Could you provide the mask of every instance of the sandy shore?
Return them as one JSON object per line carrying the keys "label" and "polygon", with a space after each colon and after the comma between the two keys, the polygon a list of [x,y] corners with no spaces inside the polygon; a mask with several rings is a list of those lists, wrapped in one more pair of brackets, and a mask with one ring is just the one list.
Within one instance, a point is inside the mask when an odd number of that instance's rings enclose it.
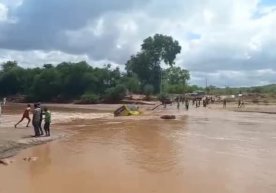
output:
{"label": "sandy shore", "polygon": [[13,156],[19,151],[26,148],[36,145],[38,145],[62,138],[73,134],[71,130],[68,130],[72,127],[75,127],[74,121],[78,120],[93,119],[97,119],[107,117],[112,117],[111,109],[116,107],[116,105],[104,106],[97,106],[93,107],[89,106],[85,107],[80,105],[66,105],[47,104],[52,112],[52,122],[51,137],[44,137],[34,138],[32,137],[34,132],[31,123],[29,127],[26,127],[27,120],[25,120],[16,128],[14,128],[14,124],[20,119],[24,110],[25,106],[24,104],[8,104],[4,109],[2,115],[0,119],[0,159],[1,159]]}
{"label": "sandy shore", "polygon": [[[85,123],[85,120],[101,119],[110,120],[114,119],[112,111],[120,106],[120,104],[110,105],[83,105],[61,104],[46,104],[51,109],[53,118],[52,131],[52,136],[48,137],[32,138],[33,132],[33,127],[25,128],[26,121],[21,123],[15,130],[14,125],[21,117],[21,114],[25,107],[25,104],[8,104],[4,109],[0,122],[0,159],[15,155],[19,150],[36,145],[45,143],[71,135],[73,126],[77,128]],[[201,113],[209,109],[213,111],[234,111],[245,112],[263,113],[276,114],[276,105],[248,105],[244,108],[238,109],[235,104],[229,104],[226,110],[219,104],[211,105],[205,109],[201,106],[198,110],[192,106],[189,114],[193,115]],[[131,117],[120,117],[115,119],[114,121],[120,121],[132,119],[135,120],[149,120],[159,119],[160,116],[166,114],[172,114],[178,116],[182,115],[187,112],[183,109],[179,111],[173,106],[169,106],[165,109],[161,106],[154,111],[150,111],[154,106],[140,105],[143,112],[143,116]]]}

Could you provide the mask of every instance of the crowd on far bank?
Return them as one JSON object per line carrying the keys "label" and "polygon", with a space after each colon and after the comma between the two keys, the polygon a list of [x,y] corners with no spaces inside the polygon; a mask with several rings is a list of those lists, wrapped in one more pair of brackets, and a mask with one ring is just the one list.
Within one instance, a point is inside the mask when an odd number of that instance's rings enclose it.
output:
{"label": "crowd on far bank", "polygon": [[[27,120],[27,122],[26,127],[30,127],[29,126],[32,121],[32,125],[34,130],[34,136],[32,137],[50,136],[50,135],[51,113],[47,107],[44,107],[42,108],[40,103],[37,103],[33,104],[33,109],[32,106],[29,104],[27,104],[26,108],[23,113],[22,118],[14,125],[15,129],[19,124],[25,120]],[[0,103],[0,117],[2,113],[2,109],[6,104],[6,98],[4,98]],[[31,119],[31,115],[32,113],[32,117]],[[44,119],[44,123],[43,125],[43,121]]]}
{"label": "crowd on far bank", "polygon": [[[183,105],[184,105],[186,110],[188,111],[190,106],[190,103],[197,108],[201,107],[201,104],[205,109],[208,105],[216,103],[215,102],[215,98],[206,96],[202,97],[196,97],[190,98],[183,96],[178,96],[173,99],[169,100],[165,100],[161,101],[165,109],[167,104],[171,104],[175,103],[177,104],[177,108],[179,111],[181,103]],[[238,108],[246,107],[244,101],[240,98],[239,97],[238,104]],[[228,102],[226,98],[223,99],[218,102],[222,103],[224,109],[225,108],[226,108]]]}

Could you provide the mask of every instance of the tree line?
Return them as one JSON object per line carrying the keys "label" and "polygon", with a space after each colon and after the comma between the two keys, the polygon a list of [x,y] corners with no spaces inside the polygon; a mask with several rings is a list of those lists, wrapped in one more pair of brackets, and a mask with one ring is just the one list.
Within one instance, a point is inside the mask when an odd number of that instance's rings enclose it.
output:
{"label": "tree line", "polygon": [[266,94],[271,96],[274,97],[276,96],[276,84],[272,84],[268,85],[261,86],[243,87],[231,87],[219,88],[211,85],[206,88],[206,92],[211,94],[218,95],[232,95],[248,93],[262,94]]}
{"label": "tree line", "polygon": [[41,67],[33,68],[24,68],[19,66],[16,61],[9,61],[2,64],[0,71],[0,96],[12,96],[17,95],[24,96],[26,101],[42,101],[46,102],[51,101],[64,102],[78,99],[82,103],[92,103],[105,102],[110,103],[117,102],[124,98],[127,92],[149,95],[163,93],[178,93],[191,92],[195,87],[189,86],[187,82],[190,78],[189,72],[179,67],[175,66],[175,61],[176,57],[181,51],[181,47],[178,42],[171,37],[161,34],[157,34],[152,37],[146,38],[141,45],[141,50],[135,55],[131,56],[125,65],[125,70],[115,69],[109,64],[104,65],[102,68],[94,67],[86,62],[82,61],[76,63],[64,62],[57,65],[45,64]]}

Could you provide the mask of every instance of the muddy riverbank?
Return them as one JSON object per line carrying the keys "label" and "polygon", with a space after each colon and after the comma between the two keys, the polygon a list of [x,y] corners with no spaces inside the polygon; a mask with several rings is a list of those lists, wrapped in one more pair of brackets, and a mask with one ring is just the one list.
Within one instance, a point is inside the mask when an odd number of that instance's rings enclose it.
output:
{"label": "muddy riverbank", "polygon": [[51,109],[53,118],[52,123],[52,133],[51,137],[45,137],[33,138],[33,129],[31,125],[27,128],[26,126],[27,120],[25,120],[16,128],[14,128],[14,124],[20,119],[24,110],[25,106],[24,104],[9,104],[3,109],[3,113],[0,119],[0,159],[1,159],[13,156],[21,150],[36,145],[44,144],[45,143],[62,138],[67,137],[73,134],[70,130],[71,127],[74,127],[74,121],[79,120],[91,119],[95,119],[112,116],[111,110],[112,106],[100,107],[95,106],[92,110],[88,105],[85,109],[82,105],[66,105],[48,104],[49,108]]}

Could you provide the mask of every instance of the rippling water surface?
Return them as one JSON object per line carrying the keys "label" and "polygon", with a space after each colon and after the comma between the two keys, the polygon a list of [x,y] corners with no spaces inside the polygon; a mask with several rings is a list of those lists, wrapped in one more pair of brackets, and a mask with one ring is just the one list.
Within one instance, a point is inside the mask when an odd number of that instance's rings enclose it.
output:
{"label": "rippling water surface", "polygon": [[[0,167],[0,193],[7,193],[112,193],[228,193],[276,193],[276,116],[272,115],[228,112],[202,112],[189,115],[184,115],[175,121],[149,120],[108,120],[86,121],[74,129],[79,131],[73,137],[25,150],[15,158],[15,163],[8,167]],[[25,162],[21,160],[27,156],[36,156],[40,158],[35,162]]]}

